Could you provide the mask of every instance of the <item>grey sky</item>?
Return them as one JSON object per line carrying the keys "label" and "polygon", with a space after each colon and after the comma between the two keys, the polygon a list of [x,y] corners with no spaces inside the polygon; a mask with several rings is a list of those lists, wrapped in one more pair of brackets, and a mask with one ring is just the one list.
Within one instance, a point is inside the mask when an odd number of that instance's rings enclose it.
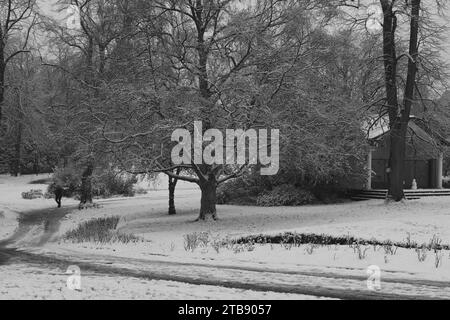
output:
{"label": "grey sky", "polygon": [[42,11],[44,13],[48,15],[53,17],[57,17],[58,15],[58,14],[56,10],[57,5],[56,7],[57,0],[37,0],[38,5]]}
{"label": "grey sky", "polygon": [[[39,6],[43,12],[53,17],[63,17],[63,14],[60,13],[58,14],[56,6],[57,0],[37,0]],[[450,29],[445,36],[446,40],[446,42],[444,45],[444,51],[442,54],[444,59],[450,64]],[[450,5],[447,10],[448,12],[448,19],[450,19]]]}

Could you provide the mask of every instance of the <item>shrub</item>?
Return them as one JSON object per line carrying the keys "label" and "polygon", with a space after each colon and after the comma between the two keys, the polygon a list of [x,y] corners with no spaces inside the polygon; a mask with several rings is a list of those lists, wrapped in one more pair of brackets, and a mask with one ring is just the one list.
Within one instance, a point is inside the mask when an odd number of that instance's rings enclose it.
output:
{"label": "shrub", "polygon": [[247,179],[241,178],[230,180],[220,185],[217,189],[216,197],[217,201],[217,204],[238,204],[243,205],[256,204],[256,200],[259,193],[260,193],[264,190],[264,186],[259,183],[255,183],[250,176]]}
{"label": "shrub", "polygon": [[142,187],[135,187],[134,189],[134,193],[140,195],[148,194],[148,190]]}
{"label": "shrub", "polygon": [[[337,176],[329,176],[328,180],[324,181],[320,179],[316,180],[307,173],[301,173],[291,166],[285,167],[281,166],[279,171],[276,175],[270,176],[262,176],[256,167],[252,167],[246,172],[244,176],[228,181],[217,188],[217,204],[224,204],[256,205],[259,197],[260,204],[265,203],[264,199],[278,187],[297,190],[287,194],[294,194],[296,198],[298,193],[305,194],[307,204],[312,193],[312,200],[327,204],[332,203],[339,203],[345,201],[349,198],[347,192],[348,188],[358,184],[353,176],[345,175],[345,178]],[[287,184],[291,187],[282,187]]]}
{"label": "shrub", "polygon": [[105,197],[109,197],[115,195],[134,196],[135,192],[134,189],[134,185],[139,181],[135,175],[117,173],[111,170],[109,170],[94,179],[93,184],[93,192],[94,196]]}
{"label": "shrub", "polygon": [[257,205],[262,206],[293,206],[309,204],[315,202],[315,197],[310,191],[297,188],[294,186],[289,184],[285,184],[275,187],[273,190],[264,192],[259,195],[257,199]]}
{"label": "shrub", "polygon": [[143,240],[142,239],[133,235],[121,233],[116,231],[120,218],[121,217],[116,216],[93,219],[79,224],[77,228],[68,232],[64,235],[64,239],[67,240],[78,243],[85,242],[112,243],[118,242],[125,243],[135,243]]}
{"label": "shrub", "polygon": [[63,188],[63,195],[66,197],[70,197],[74,196],[77,192],[81,183],[80,175],[77,173],[75,169],[71,168],[57,168],[54,172],[51,183],[48,188],[48,193],[53,195],[57,186]]}
{"label": "shrub", "polygon": [[[106,198],[115,195],[134,196],[135,192],[133,187],[136,182],[137,184],[137,178],[135,175],[119,174],[111,170],[107,170],[97,176],[94,176],[92,180],[92,188],[93,196],[102,197]],[[64,191],[63,195],[66,197],[76,197],[81,183],[81,174],[72,168],[62,168],[55,170],[51,183],[48,188],[47,192],[49,195],[53,195],[57,186],[62,187]]]}
{"label": "shrub", "polygon": [[184,240],[184,247],[186,251],[191,251],[193,252],[197,247],[201,246],[205,248],[207,247],[210,241],[209,237],[209,233],[205,232],[193,232],[195,233],[186,234],[183,236]]}
{"label": "shrub", "polygon": [[47,191],[46,194],[45,192],[43,197],[46,199],[53,199],[55,196],[56,195]]}
{"label": "shrub", "polygon": [[27,199],[30,200],[39,198],[43,198],[44,196],[44,195],[41,189],[37,190],[31,189],[33,190],[27,191],[29,192],[24,192],[21,194],[23,199]]}
{"label": "shrub", "polygon": [[[380,241],[373,238],[368,240],[347,235],[343,236],[334,236],[323,234],[314,234],[285,232],[285,233],[273,235],[265,235],[263,234],[246,236],[233,240],[233,243],[244,243],[249,242],[261,244],[273,244],[277,243],[282,244],[292,243],[294,246],[298,246],[302,244],[310,244],[308,243],[323,245],[346,245],[353,246],[354,244],[378,246],[383,247],[385,251],[385,254],[395,255],[398,248],[414,249],[430,251],[430,244],[424,244],[419,246],[417,243],[399,242],[393,242],[389,240]],[[441,244],[433,249],[436,251],[445,250],[450,250],[450,244]]]}
{"label": "shrub", "polygon": [[51,184],[53,180],[52,178],[44,178],[40,179],[34,180],[30,182],[28,183],[30,184]]}
{"label": "shrub", "polygon": [[349,200],[349,196],[346,188],[336,184],[335,185],[331,184],[320,184],[322,185],[317,185],[312,189],[312,193],[313,193],[316,199],[325,204],[341,203]]}

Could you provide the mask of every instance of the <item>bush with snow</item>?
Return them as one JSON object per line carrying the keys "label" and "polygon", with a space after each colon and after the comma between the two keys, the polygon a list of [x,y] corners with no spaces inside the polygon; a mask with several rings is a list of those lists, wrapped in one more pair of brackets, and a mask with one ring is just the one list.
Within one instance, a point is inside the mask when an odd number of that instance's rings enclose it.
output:
{"label": "bush with snow", "polygon": [[120,220],[120,217],[116,216],[111,216],[113,217],[99,218],[90,220],[82,223],[76,228],[67,232],[63,238],[65,240],[77,243],[87,242],[102,243],[132,243],[141,242],[142,239],[131,234],[122,233],[116,230]]}
{"label": "bush with snow", "polygon": [[25,199],[31,200],[33,199],[44,198],[44,194],[41,189],[35,190],[33,189],[27,192],[22,192],[22,198]]}
{"label": "bush with snow", "polygon": [[315,199],[314,195],[310,191],[297,188],[295,186],[287,184],[283,184],[274,188],[273,190],[264,192],[258,196],[257,201],[257,205],[262,206],[295,206],[309,204],[313,203]]}

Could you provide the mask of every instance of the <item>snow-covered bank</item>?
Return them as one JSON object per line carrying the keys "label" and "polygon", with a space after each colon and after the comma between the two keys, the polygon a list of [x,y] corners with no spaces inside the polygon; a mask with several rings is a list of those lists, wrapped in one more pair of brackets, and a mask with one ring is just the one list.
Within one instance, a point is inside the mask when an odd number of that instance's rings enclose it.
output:
{"label": "snow-covered bank", "polygon": [[[386,290],[393,290],[396,285],[391,281],[406,283],[397,293],[401,295],[426,293],[427,297],[450,297],[450,253],[446,250],[417,252],[413,249],[404,249],[379,246],[314,246],[306,244],[295,246],[275,244],[221,247],[216,250],[212,244],[216,240],[231,239],[254,234],[276,234],[288,231],[343,236],[347,235],[368,240],[374,238],[380,241],[388,240],[401,242],[406,240],[418,243],[428,243],[433,238],[450,245],[450,198],[444,197],[427,198],[399,203],[386,204],[378,200],[328,205],[319,205],[296,207],[282,207],[218,206],[219,221],[193,222],[198,213],[200,194],[198,189],[181,189],[176,191],[177,216],[167,215],[168,198],[167,190],[149,190],[148,194],[131,198],[119,198],[99,200],[100,207],[79,211],[74,200],[65,200],[62,209],[56,209],[52,200],[20,200],[20,192],[36,185],[22,185],[18,184],[8,191],[10,196],[0,196],[0,205],[6,205],[12,202],[16,208],[24,212],[20,232],[15,232],[14,245],[42,254],[69,257],[94,262],[105,258],[115,265],[121,265],[132,260],[143,266],[155,268],[159,262],[172,264],[174,274],[181,273],[177,266],[184,270],[184,276],[192,277],[192,270],[197,270],[198,266],[208,266],[212,268],[228,269],[229,279],[239,281],[230,270],[237,268],[255,271],[244,280],[251,282],[264,273],[280,275],[280,284],[288,283],[302,272],[330,275],[334,279],[347,276],[350,280],[342,287],[336,279],[332,284],[336,290],[366,290],[367,267],[374,265],[380,267],[382,280],[389,283]],[[120,216],[118,231],[141,236],[146,241],[133,244],[101,244],[89,243],[73,244],[62,240],[63,235],[85,221],[107,216]],[[194,251],[185,249],[185,235],[195,233],[209,233],[209,245],[197,247]],[[331,284],[323,282],[311,286],[325,286]],[[106,290],[113,290],[114,282]],[[43,209],[30,212],[30,208]],[[130,284],[135,280],[130,277]]]}
{"label": "snow-covered bank", "polygon": [[[166,247],[156,246],[151,243],[101,245],[97,244],[75,244],[66,243],[58,245],[52,245],[47,247],[48,252],[59,252],[69,256],[86,254],[109,257],[121,257],[153,261],[176,262],[222,266],[236,266],[276,272],[293,272],[310,269],[323,272],[331,272],[340,273],[344,272],[365,278],[368,266],[377,265],[385,277],[410,279],[408,280],[419,279],[450,282],[450,251],[443,250],[435,252],[431,250],[424,250],[419,253],[413,249],[391,248],[380,246],[365,246],[357,247],[332,245],[328,246],[302,245],[294,247],[277,244],[255,245],[248,247],[236,245],[229,248],[221,248],[216,251],[212,246],[205,247],[201,246],[193,251],[186,251],[183,246],[179,247],[170,242]],[[419,254],[423,260],[419,260]]]}
{"label": "snow-covered bank", "polygon": [[[450,253],[446,251],[436,253],[432,251],[424,252],[424,261],[419,261],[418,254],[414,249],[396,249],[394,254],[389,252],[389,248],[368,246],[353,248],[346,246],[336,246],[312,247],[305,245],[294,247],[275,245],[257,245],[251,250],[236,248],[214,250],[210,245],[207,249],[200,247],[193,252],[184,250],[184,235],[192,233],[208,232],[212,241],[216,239],[233,238],[250,234],[273,234],[289,231],[308,233],[321,233],[339,236],[351,235],[359,238],[398,241],[408,240],[419,244],[428,243],[434,237],[446,244],[450,244],[450,213],[447,209],[450,203],[450,198],[429,198],[401,203],[386,204],[382,201],[370,201],[323,206],[316,206],[269,208],[230,206],[218,206],[220,220],[194,223],[198,198],[195,193],[186,198],[182,196],[178,199],[179,215],[172,217],[165,213],[166,199],[151,201],[148,207],[145,199],[134,199],[127,202],[105,203],[102,209],[83,212],[62,224],[61,232],[69,229],[75,225],[74,221],[96,216],[119,215],[123,218],[118,228],[123,232],[138,234],[149,242],[125,245],[121,244],[105,245],[88,243],[82,244],[61,243],[47,246],[51,250],[73,250],[80,253],[98,254],[143,259],[226,265],[235,265],[268,269],[294,271],[303,268],[318,268],[322,270],[348,271],[359,276],[366,276],[367,266],[376,265],[388,276],[403,277],[407,279],[424,279],[438,281],[450,281]],[[360,257],[358,250],[364,251],[364,258]]]}
{"label": "snow-covered bank", "polygon": [[0,300],[18,299],[48,300],[59,299],[74,300],[86,300],[145,299],[150,300],[181,299],[185,300],[196,299],[218,299],[229,300],[233,299],[246,300],[261,300],[268,299],[272,300],[285,299],[320,299],[319,297],[303,295],[271,292],[263,292],[205,285],[195,285],[173,281],[151,280],[99,274],[81,273],[81,290],[72,290],[67,287],[67,280],[70,275],[59,269],[45,269],[23,265],[13,265],[11,266],[0,266]]}
{"label": "snow-covered bank", "polygon": [[156,247],[167,248],[172,242],[178,247],[182,247],[184,234],[196,232],[209,232],[218,237],[236,237],[254,234],[275,234],[287,231],[303,233],[329,234],[338,236],[351,235],[359,238],[398,241],[404,241],[408,238],[420,244],[429,241],[434,236],[439,238],[444,243],[450,244],[450,198],[444,197],[427,198],[400,203],[387,204],[378,200],[340,204],[296,207],[279,207],[267,208],[244,206],[218,206],[219,221],[193,222],[197,215],[200,197],[196,190],[177,192],[176,201],[179,213],[175,216],[167,216],[167,194],[163,191],[152,193],[146,198],[133,198],[122,201],[102,201],[102,208],[74,212],[69,214],[60,229],[60,234],[76,226],[79,222],[98,217],[117,215],[121,217],[120,231],[139,235],[150,241]]}

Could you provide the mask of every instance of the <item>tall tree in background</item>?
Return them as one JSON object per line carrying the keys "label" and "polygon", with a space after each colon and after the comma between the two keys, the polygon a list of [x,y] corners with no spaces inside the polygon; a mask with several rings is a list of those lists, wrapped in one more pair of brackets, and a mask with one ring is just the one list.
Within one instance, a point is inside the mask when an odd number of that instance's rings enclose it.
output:
{"label": "tall tree in background", "polygon": [[[413,103],[417,100],[415,94],[418,87],[416,78],[420,61],[419,52],[419,35],[420,31],[426,28],[426,22],[422,21],[421,11],[422,7],[421,0],[412,0],[399,4],[394,0],[380,0],[383,13],[383,48],[385,79],[386,103],[389,118],[390,132],[390,153],[387,171],[389,187],[388,194],[394,201],[401,201],[404,197],[403,185],[404,175],[403,169],[406,153],[406,137]],[[400,55],[397,54],[397,49],[396,36],[398,32],[399,14],[403,13],[408,18],[409,22],[409,33],[408,52]],[[399,83],[398,63],[401,58],[407,59],[406,81]],[[403,101],[399,101],[399,91],[403,93]],[[404,88],[399,89],[403,84]]]}
{"label": "tall tree in background", "polygon": [[72,141],[76,141],[76,148],[72,156],[73,162],[81,169],[80,206],[90,205],[92,201],[92,180],[95,169],[106,164],[107,159],[98,129],[101,124],[98,119],[102,117],[102,111],[109,112],[102,109],[105,97],[109,93],[106,89],[112,76],[108,73],[109,52],[114,50],[116,42],[121,44],[120,31],[124,29],[122,15],[125,2],[120,0],[59,0],[60,10],[64,11],[71,6],[76,9],[75,14],[79,15],[79,25],[69,27],[49,18],[46,24],[46,29],[52,36],[52,41],[59,48],[64,48],[63,55],[57,54],[53,61],[44,61],[45,66],[64,72],[70,83],[69,87],[62,88],[61,96],[66,98],[60,105],[64,111],[67,127],[61,127],[61,135],[70,132]]}
{"label": "tall tree in background", "polygon": [[[382,50],[382,59],[376,59],[383,62],[383,85],[378,87],[373,93],[364,97],[364,102],[368,108],[369,112],[368,116],[371,123],[384,122],[387,116],[390,129],[389,138],[389,159],[386,171],[388,179],[388,197],[396,201],[404,199],[404,175],[403,168],[406,155],[407,134],[412,107],[423,106],[426,110],[426,105],[442,93],[446,81],[443,77],[445,66],[440,57],[436,53],[441,51],[442,40],[441,35],[445,28],[439,21],[439,15],[442,19],[445,1],[439,0],[379,0],[378,3],[361,1],[355,6],[356,2],[340,1],[336,5],[344,8],[346,20],[348,16],[352,27],[363,25],[364,32],[369,31],[368,24],[371,28],[370,32],[374,38],[381,36],[381,42],[379,46]],[[360,13],[365,10],[354,11],[355,7],[362,9],[366,8],[369,16]],[[377,53],[376,47],[369,50]],[[373,70],[378,70],[377,66],[373,64]],[[374,121],[374,112],[378,113]],[[378,33],[377,25],[381,28]]]}
{"label": "tall tree in background", "polygon": [[[32,29],[34,27],[36,20],[36,16],[34,12],[35,0],[7,0],[0,3],[0,124],[2,123],[3,115],[3,106],[5,98],[6,80],[6,69],[9,62],[16,56],[22,53],[30,52],[27,47]],[[10,41],[19,39],[21,41]]]}

